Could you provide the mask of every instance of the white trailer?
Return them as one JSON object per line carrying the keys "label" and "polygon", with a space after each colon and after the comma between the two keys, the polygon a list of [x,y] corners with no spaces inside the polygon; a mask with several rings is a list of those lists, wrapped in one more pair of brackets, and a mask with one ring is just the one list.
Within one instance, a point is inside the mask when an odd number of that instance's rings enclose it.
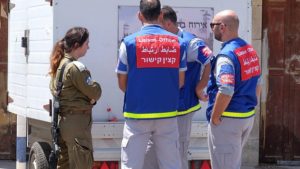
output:
{"label": "white trailer", "polygon": [[[94,79],[101,84],[103,92],[102,96],[93,110],[93,123],[92,132],[95,161],[120,161],[120,147],[124,117],[122,116],[123,94],[118,88],[115,70],[117,59],[119,42],[122,37],[137,30],[140,23],[135,15],[140,1],[109,0],[111,1],[95,0],[10,0],[15,6],[9,13],[9,41],[8,64],[8,87],[9,95],[14,101],[7,106],[9,111],[18,115],[18,133],[24,133],[18,136],[26,139],[26,145],[32,149],[29,155],[29,162],[32,167],[38,168],[43,165],[40,161],[46,159],[42,156],[49,154],[50,132],[50,119],[49,112],[44,109],[44,105],[48,104],[52,97],[48,88],[50,78],[47,74],[49,69],[49,56],[54,43],[62,37],[68,29],[74,26],[85,26],[90,32],[90,48],[87,54],[81,60],[89,69]],[[179,19],[179,25],[205,39],[213,50],[215,54],[219,51],[220,43],[214,40],[209,25],[214,13],[226,9],[231,9],[236,11],[240,18],[240,36],[250,42],[251,38],[251,0],[243,0],[239,1],[233,0],[191,0],[187,1],[177,0],[161,0],[162,5],[170,5],[176,9]],[[207,135],[207,123],[205,117],[205,102],[202,109],[196,113],[193,121],[189,159],[194,160],[209,159],[208,150],[206,139]]]}

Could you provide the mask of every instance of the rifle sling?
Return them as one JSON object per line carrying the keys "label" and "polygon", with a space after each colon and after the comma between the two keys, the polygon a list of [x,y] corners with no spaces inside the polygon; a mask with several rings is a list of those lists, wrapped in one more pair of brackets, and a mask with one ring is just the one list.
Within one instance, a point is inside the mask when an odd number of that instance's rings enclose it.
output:
{"label": "rifle sling", "polygon": [[63,76],[64,71],[66,66],[68,66],[66,65],[72,61],[68,59],[62,66],[61,69],[58,79],[57,83],[56,84],[56,88],[57,98],[60,94],[60,92],[63,86],[62,82]]}

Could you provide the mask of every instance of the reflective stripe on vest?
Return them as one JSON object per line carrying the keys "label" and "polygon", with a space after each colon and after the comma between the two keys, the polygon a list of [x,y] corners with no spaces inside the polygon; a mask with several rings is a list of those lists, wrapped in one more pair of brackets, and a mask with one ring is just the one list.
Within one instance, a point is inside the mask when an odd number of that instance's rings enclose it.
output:
{"label": "reflective stripe on vest", "polygon": [[244,112],[223,112],[222,116],[227,117],[242,118],[247,118],[253,116],[255,114],[255,110],[251,110],[253,111],[246,112],[242,113]]}
{"label": "reflective stripe on vest", "polygon": [[127,118],[140,119],[148,119],[165,118],[173,117],[177,116],[178,111],[172,111],[174,112],[169,112],[155,113],[151,113],[141,114],[129,112],[124,112],[123,116]]}
{"label": "reflective stripe on vest", "polygon": [[190,108],[184,111],[179,111],[177,115],[180,115],[178,116],[183,115],[199,110],[201,107],[201,106],[202,105],[198,104],[197,105]]}

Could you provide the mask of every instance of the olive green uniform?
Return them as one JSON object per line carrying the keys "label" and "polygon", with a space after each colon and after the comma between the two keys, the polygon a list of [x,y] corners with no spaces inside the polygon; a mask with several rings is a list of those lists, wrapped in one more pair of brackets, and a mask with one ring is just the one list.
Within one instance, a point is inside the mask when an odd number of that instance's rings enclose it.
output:
{"label": "olive green uniform", "polygon": [[62,65],[69,60],[72,61],[66,65],[63,75],[63,80],[62,78],[63,86],[59,97],[60,109],[60,119],[59,124],[61,135],[60,143],[61,151],[58,162],[58,169],[88,169],[92,168],[93,162],[93,150],[91,133],[92,117],[91,113],[93,105],[91,102],[92,99],[96,101],[101,97],[101,87],[97,82],[93,81],[89,72],[84,65],[68,55],[67,54],[61,61],[57,71],[55,79],[51,79],[50,88],[53,95],[56,90],[56,82],[60,73]]}

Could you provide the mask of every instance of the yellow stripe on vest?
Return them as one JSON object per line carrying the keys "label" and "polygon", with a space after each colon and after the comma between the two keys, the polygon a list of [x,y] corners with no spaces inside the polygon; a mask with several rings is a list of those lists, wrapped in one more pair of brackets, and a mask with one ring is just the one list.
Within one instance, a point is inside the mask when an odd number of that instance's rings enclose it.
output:
{"label": "yellow stripe on vest", "polygon": [[148,119],[163,118],[173,117],[177,116],[178,111],[174,111],[172,112],[168,112],[158,113],[154,113],[140,114],[128,112],[124,112],[124,117],[128,118],[141,119]]}
{"label": "yellow stripe on vest", "polygon": [[179,111],[177,115],[184,115],[198,110],[202,107],[200,106],[202,105],[198,104],[197,105],[192,107],[187,110],[183,111]]}
{"label": "yellow stripe on vest", "polygon": [[253,116],[255,114],[255,110],[252,110],[252,111],[241,113],[243,112],[223,112],[222,116],[227,117],[243,118],[245,118]]}

